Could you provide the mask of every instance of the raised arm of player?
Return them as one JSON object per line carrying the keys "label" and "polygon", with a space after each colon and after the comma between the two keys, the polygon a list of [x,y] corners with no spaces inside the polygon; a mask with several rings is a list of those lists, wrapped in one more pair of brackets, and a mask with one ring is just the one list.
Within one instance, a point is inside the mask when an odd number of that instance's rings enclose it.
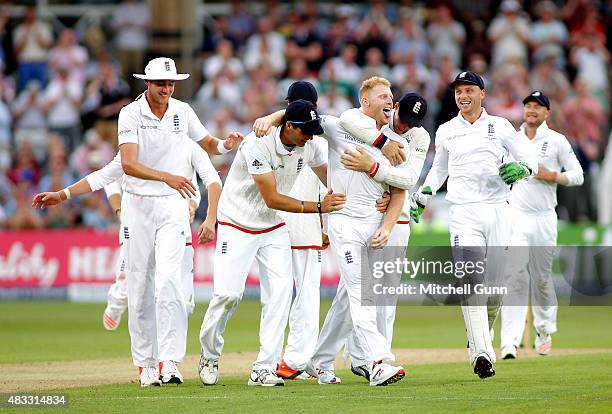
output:
{"label": "raised arm of player", "polygon": [[364,116],[359,108],[353,108],[343,112],[339,119],[339,125],[356,138],[360,139],[367,144],[379,148],[394,167],[406,161],[404,151],[403,138],[394,131],[387,124],[379,130],[374,119]]}
{"label": "raised arm of player", "polygon": [[256,137],[260,138],[267,134],[270,129],[274,126],[279,126],[283,117],[285,113],[284,109],[275,112],[266,116],[256,119],[253,125],[253,132],[255,133]]}
{"label": "raised arm of player", "polygon": [[369,174],[375,181],[409,191],[418,182],[426,156],[430,140],[429,134],[423,128],[416,128],[412,134],[409,146],[409,154],[406,161],[398,166],[383,165],[373,160],[368,153],[358,146],[355,151],[346,151],[341,157],[341,161],[345,167],[352,170],[365,172]]}

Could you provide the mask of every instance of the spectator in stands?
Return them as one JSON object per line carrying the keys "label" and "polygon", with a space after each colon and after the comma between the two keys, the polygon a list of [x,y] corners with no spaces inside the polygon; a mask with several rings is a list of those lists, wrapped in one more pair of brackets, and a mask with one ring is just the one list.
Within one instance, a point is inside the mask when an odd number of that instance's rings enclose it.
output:
{"label": "spectator in stands", "polygon": [[440,3],[436,8],[435,12],[434,19],[427,29],[427,35],[430,45],[433,54],[440,60],[443,56],[449,57],[455,66],[461,65],[461,58],[462,46],[465,40],[465,30],[461,24],[454,20],[450,7],[444,3]]}
{"label": "spectator in stands", "polygon": [[104,62],[100,64],[98,75],[90,82],[87,88],[82,110],[90,115],[93,119],[93,123],[99,137],[105,141],[111,143],[113,147],[117,147],[117,122],[119,113],[123,106],[127,105],[130,101],[130,91],[127,82],[120,78],[118,73],[114,66],[109,62]]}
{"label": "spectator in stands", "polygon": [[0,72],[12,73],[14,65],[14,53],[11,35],[11,33],[8,29],[7,24],[10,17],[8,10],[2,9],[4,10],[0,10]]}
{"label": "spectator in stands", "polygon": [[287,76],[278,83],[277,100],[282,102],[285,99],[289,86],[296,81],[301,80],[305,80],[311,83],[316,87],[318,83],[316,79],[312,77],[308,69],[306,61],[300,58],[296,58],[289,62],[288,72]]}
{"label": "spectator in stands", "polygon": [[[453,91],[448,86],[460,72],[453,59],[450,55],[442,55],[439,67],[440,69],[435,78],[432,82],[435,86],[435,99],[428,101],[428,108],[431,104],[433,110],[438,109],[435,119],[435,124],[436,128],[441,124],[456,116],[457,110]],[[490,87],[486,83],[485,88]]]}
{"label": "spectator in stands", "polygon": [[31,206],[31,199],[34,194],[29,186],[27,182],[21,181],[12,186],[12,196],[14,200],[15,207],[13,213],[8,219],[6,224],[9,229],[14,230],[39,229],[44,228],[45,224],[38,211]]}
{"label": "spectator in stands", "polygon": [[415,51],[405,55],[406,56],[396,65],[395,65],[390,75],[390,79],[394,85],[403,91],[417,92],[427,98],[428,86],[430,82],[431,75],[428,69],[418,61]]}
{"label": "spectator in stands", "polygon": [[258,20],[258,29],[256,33],[250,36],[246,44],[244,58],[244,62],[248,71],[252,70],[261,63],[266,63],[274,76],[279,76],[284,72],[286,67],[285,56],[286,45],[284,37],[279,33],[274,30],[273,22],[270,17],[264,16]]}
{"label": "spectator in stands", "polygon": [[569,45],[571,47],[582,44],[587,38],[594,37],[599,38],[604,44],[605,42],[606,32],[598,11],[595,7],[592,1],[586,0],[578,0],[581,4],[575,11],[574,15],[570,17],[569,27],[570,35]]}
{"label": "spectator in stands", "polygon": [[582,39],[571,52],[571,62],[577,71],[577,77],[582,78],[588,88],[593,92],[602,92],[605,97],[609,99],[608,89],[609,85],[608,76],[608,65],[610,62],[610,52],[606,49],[604,41],[598,36],[591,36]]}
{"label": "spectator in stands", "polygon": [[226,33],[232,40],[238,49],[245,45],[247,40],[255,30],[255,22],[251,14],[246,12],[243,8],[243,3],[238,0],[230,0],[230,13],[225,17]]}
{"label": "spectator in stands", "polygon": [[13,35],[14,47],[18,65],[18,91],[23,90],[31,79],[36,79],[44,86],[47,81],[47,72],[48,50],[51,46],[53,42],[53,35],[50,25],[38,19],[35,6],[28,6],[25,10],[24,22],[16,27]]}
{"label": "spectator in stands", "polygon": [[8,172],[7,176],[13,185],[21,184],[25,185],[26,190],[33,194],[36,190],[41,177],[41,170],[39,164],[34,156],[31,145],[27,142],[23,142],[19,146],[14,156],[11,168]]}
{"label": "spectator in stands", "polygon": [[[110,162],[116,153],[113,149],[112,145],[101,138],[95,129],[90,129],[85,134],[84,142],[77,147],[70,157],[70,163],[72,168],[76,171],[78,176],[82,177],[92,172]],[[52,190],[42,190],[39,192],[48,191]]]}
{"label": "spectator in stands", "polygon": [[111,22],[111,26],[115,34],[115,43],[117,50],[118,57],[123,73],[123,78],[127,80],[135,97],[139,92],[139,81],[132,76],[133,73],[138,73],[142,70],[145,53],[147,49],[149,41],[149,31],[151,23],[151,18],[148,4],[135,0],[124,0],[116,9]]}
{"label": "spectator in stands", "polygon": [[220,71],[212,78],[209,79],[205,82],[197,93],[195,98],[196,104],[196,109],[201,119],[208,120],[214,115],[216,110],[220,107],[226,106],[239,109],[242,105],[243,90],[245,82],[243,78],[239,77],[237,71],[232,70],[228,67],[226,70]]}
{"label": "spectator in stands", "polygon": [[277,109],[277,94],[278,88],[276,80],[271,75],[268,67],[265,63],[261,63],[255,70],[251,71],[249,75],[249,83],[244,93],[244,99],[245,111],[243,117],[244,121],[250,124],[257,118],[267,115]]}
{"label": "spectator in stands", "polygon": [[322,42],[314,29],[314,20],[309,16],[304,14],[300,16],[298,23],[288,41],[286,52],[288,60],[303,59],[306,63],[309,71],[318,71],[322,63],[323,53]]}
{"label": "spectator in stands", "polygon": [[[393,35],[393,28],[391,24],[386,18],[383,12],[383,8],[373,7],[363,20],[356,31],[357,40],[359,53],[356,61],[360,64],[368,63],[366,55],[370,49],[378,49],[382,54],[382,60],[386,63],[388,56],[389,44]],[[379,1],[375,6],[381,4]]]}
{"label": "spectator in stands", "polygon": [[[542,92],[554,101],[555,107],[560,107],[569,90],[570,85],[566,75],[555,64],[556,52],[547,53],[544,46],[540,51],[541,53],[537,61],[534,69],[530,74],[529,79],[531,90],[538,90]],[[552,111],[553,115],[560,111]]]}
{"label": "spectator in stands", "polygon": [[343,91],[346,90],[334,84],[329,84],[326,88],[322,90],[317,103],[318,112],[339,117],[344,111],[354,107],[353,103],[344,95]]}
{"label": "spectator in stands", "polygon": [[67,147],[68,151],[74,150],[80,141],[81,125],[80,116],[80,110],[83,92],[82,85],[78,82],[70,79],[68,70],[62,67],[58,69],[58,75],[49,84],[44,92],[45,111],[47,115],[47,122],[50,130],[63,136]]}
{"label": "spectator in stands", "polygon": [[425,40],[424,31],[413,18],[410,10],[403,10],[400,15],[399,26],[401,30],[395,30],[393,37],[390,43],[389,58],[389,63],[394,65],[404,61],[407,55],[412,54],[416,59],[416,63],[420,66],[426,65],[427,60],[428,46]]}
{"label": "spectator in stands", "polygon": [[[470,56],[475,55],[479,55],[483,57],[485,61],[485,63],[489,61],[491,52],[491,47],[486,34],[486,27],[484,22],[480,20],[475,20],[470,23],[470,28],[468,40],[465,44],[463,54],[464,59],[469,65]],[[482,72],[478,74],[482,76]]]}
{"label": "spectator in stands", "polygon": [[605,114],[601,105],[597,99],[593,96],[588,87],[587,81],[579,77],[574,80],[573,84],[575,95],[567,99],[563,106],[563,110],[567,124],[567,134],[580,142],[586,140],[598,143],[602,142],[602,128],[605,124]]}
{"label": "spectator in stands", "polygon": [[352,44],[347,44],[342,49],[340,56],[332,58],[325,62],[320,71],[320,79],[322,80],[339,82],[347,85],[356,86],[362,79],[362,75],[361,68],[356,64],[356,60],[358,51],[356,46]]}
{"label": "spectator in stands", "polygon": [[100,230],[106,230],[115,224],[115,215],[113,214],[103,193],[99,192],[95,192],[86,196],[83,201],[84,206],[83,207],[82,214],[83,226],[93,228]]}
{"label": "spectator in stands", "polygon": [[205,60],[203,66],[203,74],[206,80],[214,79],[218,75],[224,75],[230,70],[235,77],[242,77],[244,74],[244,68],[243,64],[234,54],[234,50],[232,42],[226,39],[220,39],[217,44],[216,53]]}
{"label": "spectator in stands", "polygon": [[88,54],[85,48],[77,44],[76,36],[73,30],[69,29],[64,29],[61,33],[55,46],[50,50],[48,63],[49,69],[49,77],[52,79],[57,76],[60,68],[68,69],[70,79],[78,82],[84,85],[85,77],[85,67],[88,60]]}
{"label": "spectator in stands", "polygon": [[367,79],[373,76],[378,76],[386,78],[389,78],[390,72],[389,68],[384,62],[384,56],[381,50],[375,47],[373,47],[366,50],[365,57],[365,63],[362,70],[362,80]]}
{"label": "spectator in stands", "polygon": [[559,68],[565,67],[565,59],[564,50],[568,41],[568,32],[566,27],[563,22],[557,19],[558,10],[556,5],[551,0],[545,0],[538,4],[536,8],[539,20],[531,24],[530,31],[530,43],[532,47],[534,56],[536,59],[541,48],[548,47],[550,51],[549,53],[554,54],[555,60]]}
{"label": "spectator in stands", "polygon": [[334,15],[335,19],[329,23],[328,29],[323,38],[323,47],[324,59],[326,60],[340,55],[341,51],[347,44],[356,42],[355,31],[359,23],[355,17],[356,13],[354,7],[344,4],[337,7]]}
{"label": "spectator in stands", "polygon": [[5,229],[7,226],[8,219],[14,214],[15,210],[15,201],[12,194],[11,185],[6,175],[3,172],[0,176],[0,229]]}
{"label": "spectator in stands", "polygon": [[521,100],[522,95],[517,96],[510,85],[507,81],[502,81],[496,83],[485,103],[486,108],[489,113],[505,118],[512,123],[516,130],[522,125],[523,118],[524,106]]}
{"label": "spectator in stands", "polygon": [[12,109],[15,121],[14,126],[14,132],[15,142],[18,146],[21,142],[30,142],[36,158],[41,163],[47,153],[47,124],[45,110],[46,107],[41,94],[39,81],[34,79],[29,82],[27,86],[18,96],[12,105]]}
{"label": "spectator in stands", "polygon": [[515,0],[505,0],[501,3],[500,10],[501,12],[494,18],[488,30],[488,35],[492,45],[492,66],[496,67],[508,62],[517,62],[523,65],[527,65],[527,43],[529,39],[529,25],[528,20],[520,15],[520,4]]}
{"label": "spectator in stands", "polygon": [[8,104],[3,98],[1,94],[2,89],[2,85],[0,85],[0,171],[4,171],[10,163],[10,146],[12,142],[12,129],[13,115],[10,107]]}
{"label": "spectator in stands", "polygon": [[[41,179],[36,192],[58,191],[74,183],[75,179],[74,175],[67,168],[65,155],[60,153],[54,153],[49,157],[47,165],[48,165],[48,171]],[[79,170],[79,176],[83,176],[87,174],[81,174]]]}

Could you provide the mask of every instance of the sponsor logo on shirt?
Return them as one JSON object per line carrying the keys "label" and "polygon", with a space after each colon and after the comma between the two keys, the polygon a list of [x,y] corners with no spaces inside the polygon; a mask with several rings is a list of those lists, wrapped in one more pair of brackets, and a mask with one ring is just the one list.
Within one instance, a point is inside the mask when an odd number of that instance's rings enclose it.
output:
{"label": "sponsor logo on shirt", "polygon": [[119,137],[120,136],[125,134],[133,132],[132,131],[128,129],[126,130],[122,130],[118,132]]}
{"label": "sponsor logo on shirt", "polygon": [[346,133],[342,135],[344,135],[344,139],[345,139],[349,141],[354,142],[361,144],[365,144],[364,141],[361,140],[352,136],[353,135],[347,134]]}
{"label": "sponsor logo on shirt", "polygon": [[141,125],[140,128],[143,129],[157,129],[157,126],[155,125]]}

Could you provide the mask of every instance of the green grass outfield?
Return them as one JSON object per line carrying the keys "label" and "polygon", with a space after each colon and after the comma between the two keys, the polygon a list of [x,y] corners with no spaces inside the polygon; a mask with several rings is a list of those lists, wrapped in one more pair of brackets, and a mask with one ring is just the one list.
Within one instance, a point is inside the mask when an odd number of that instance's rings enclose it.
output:
{"label": "green grass outfield", "polygon": [[[67,412],[178,412],[245,412],[360,412],[410,410],[418,412],[573,412],[612,412],[612,353],[588,355],[570,355],[501,361],[496,364],[497,376],[486,381],[480,380],[470,372],[468,362],[407,366],[408,375],[403,381],[388,387],[371,387],[347,371],[337,371],[344,383],[336,386],[318,386],[314,381],[291,381],[284,387],[261,389],[246,386],[247,377],[223,377],[220,386],[204,387],[196,380],[188,380],[183,386],[142,389],[135,384],[59,389],[52,392],[67,394],[70,400]],[[79,304],[60,302],[0,302],[0,322],[2,363],[24,363],[129,357],[129,340],[126,322],[114,333],[105,332],[100,324],[103,305]],[[433,349],[460,348],[466,341],[460,309],[456,307],[431,307],[399,306],[393,348],[429,348]],[[560,307],[559,312],[559,333],[554,336],[554,349],[612,348],[612,307]],[[257,351],[258,345],[259,303],[245,300],[229,323],[226,336],[226,351]],[[199,353],[198,334],[206,304],[199,304],[190,322],[188,353]],[[0,408],[0,411],[28,412],[27,407],[14,409]],[[330,303],[326,301],[321,308],[323,317]]]}

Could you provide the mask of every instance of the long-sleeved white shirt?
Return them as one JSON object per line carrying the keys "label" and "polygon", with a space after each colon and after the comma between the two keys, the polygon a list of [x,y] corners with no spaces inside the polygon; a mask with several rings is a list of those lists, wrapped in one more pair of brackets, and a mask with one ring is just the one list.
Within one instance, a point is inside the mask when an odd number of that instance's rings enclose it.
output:
{"label": "long-sleeved white shirt", "polygon": [[[538,162],[548,170],[558,172],[566,176],[568,180],[568,186],[575,186],[582,185],[584,179],[582,167],[576,157],[570,144],[565,136],[551,129],[544,122],[537,129],[533,139],[528,139],[528,143],[537,154]],[[510,199],[510,205],[520,210],[532,212],[541,212],[553,210],[557,204],[556,190],[558,184],[543,181],[532,177],[516,182],[512,187]],[[525,124],[520,127],[520,134],[525,135]]]}
{"label": "long-sleeved white shirt", "polygon": [[[375,181],[408,191],[412,189],[419,179],[430,143],[429,133],[422,127],[410,129],[403,134],[397,134],[393,132],[393,123],[395,112],[393,110],[388,126],[379,131],[374,123],[368,122],[368,118],[359,108],[354,108],[343,113],[340,118],[340,124],[354,136],[372,145],[379,139],[381,134],[388,136],[388,138],[399,142],[404,146],[403,150],[406,160],[401,164],[395,167],[390,165],[380,165],[373,178]],[[407,197],[399,221],[410,221],[410,204]]]}
{"label": "long-sleeved white shirt", "polygon": [[446,200],[454,204],[483,203],[500,203],[508,201],[510,193],[509,186],[505,184],[499,175],[499,166],[508,161],[510,155],[516,160],[526,163],[533,175],[537,173],[537,157],[526,136],[517,132],[506,118],[489,115],[483,107],[481,115],[473,124],[465,120],[460,113],[456,117],[438,127],[435,140],[436,151],[433,164],[422,186],[430,186],[434,194],[448,177]]}
{"label": "long-sleeved white shirt", "polygon": [[[330,217],[334,215],[343,215],[370,223],[380,223],[383,217],[382,213],[378,212],[375,207],[376,201],[389,188],[386,184],[375,181],[370,176],[359,171],[353,171],[346,168],[341,162],[340,158],[346,150],[355,151],[355,147],[361,147],[377,162],[381,165],[389,165],[388,161],[379,150],[363,140],[354,136],[341,126],[338,118],[327,115],[322,117],[323,135],[328,141],[329,148],[328,175],[328,187],[337,193],[345,194],[346,200],[344,207],[340,210],[329,213]],[[376,121],[368,117],[370,123],[376,128]]]}

